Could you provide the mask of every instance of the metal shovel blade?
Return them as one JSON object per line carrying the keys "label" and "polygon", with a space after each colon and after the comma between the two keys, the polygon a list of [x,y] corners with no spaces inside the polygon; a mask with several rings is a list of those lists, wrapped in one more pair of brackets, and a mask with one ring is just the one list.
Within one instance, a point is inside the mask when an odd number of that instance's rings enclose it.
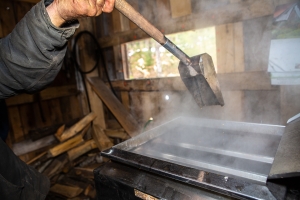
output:
{"label": "metal shovel blade", "polygon": [[205,53],[205,54],[198,55],[191,58],[191,62],[192,64],[188,66],[181,61],[178,68],[181,78],[185,85],[193,96],[195,100],[199,107],[214,105],[219,105],[223,106],[224,104],[223,96],[222,95],[216,73],[211,56]]}

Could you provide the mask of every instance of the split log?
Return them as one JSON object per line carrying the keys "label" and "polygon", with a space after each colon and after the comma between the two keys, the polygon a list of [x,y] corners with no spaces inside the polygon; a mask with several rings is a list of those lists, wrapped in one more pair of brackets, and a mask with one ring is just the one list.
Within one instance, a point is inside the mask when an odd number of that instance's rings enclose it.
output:
{"label": "split log", "polygon": [[120,123],[122,126],[131,137],[135,136],[139,133],[140,129],[140,126],[131,114],[113,94],[101,79],[97,77],[92,77],[94,78],[88,78],[88,81],[95,92],[99,97],[106,105]]}
{"label": "split log", "polygon": [[88,189],[86,188],[89,187],[90,184],[85,182],[79,181],[71,178],[65,177],[59,182],[62,184],[70,186],[82,188],[84,190]]}
{"label": "split log", "polygon": [[56,133],[58,132],[56,131],[62,131],[63,133],[64,129],[61,127],[70,127],[77,123],[77,122],[81,119],[77,118],[69,121],[64,124],[62,124],[62,123],[49,126],[32,130],[29,130],[28,134],[30,139],[34,141],[38,140],[47,136],[52,135]]}
{"label": "split log", "polygon": [[115,130],[111,129],[105,129],[104,131],[107,136],[110,137],[115,138],[119,138],[125,140],[129,139],[131,137],[123,130],[125,129],[119,129]]}
{"label": "split log", "polygon": [[55,157],[75,147],[83,142],[84,142],[84,141],[81,134],[77,136],[68,140],[65,142],[58,145],[54,147],[49,150],[49,154],[51,157]]}
{"label": "split log", "polygon": [[85,167],[93,164],[96,163],[96,156],[90,157],[88,156],[86,159],[81,162],[80,163],[78,166],[79,167]]}
{"label": "split log", "polygon": [[96,125],[93,126],[94,129],[92,135],[93,138],[100,151],[102,151],[109,148],[113,146],[113,144],[108,138],[104,132],[103,129]]}
{"label": "split log", "polygon": [[69,186],[58,184],[56,184],[50,188],[50,191],[55,193],[58,194],[59,194],[68,198],[73,198],[79,195],[83,192],[83,189],[79,188],[80,187]]}
{"label": "split log", "polygon": [[64,131],[61,135],[59,133],[55,135],[57,139],[61,142],[66,141],[68,139],[72,137],[84,129],[90,122],[94,120],[97,116],[96,114],[92,112],[86,116],[81,120],[77,123],[68,129]]}
{"label": "split log", "polygon": [[19,143],[14,144],[12,147],[13,152],[18,156],[21,155],[37,150],[51,145],[57,143],[57,142],[56,138],[52,135],[45,137],[41,139],[34,141],[30,140],[26,140]]}
{"label": "split log", "polygon": [[45,175],[50,178],[60,173],[65,165],[67,164],[68,160],[68,159],[67,155],[63,154],[65,155],[62,155],[53,160],[49,166],[47,167],[43,173]]}
{"label": "split log", "polygon": [[84,195],[94,199],[96,196],[96,192],[95,188],[91,185],[90,185],[85,189],[84,194]]}
{"label": "split log", "polygon": [[43,162],[43,166],[42,164],[38,169],[38,172],[41,173],[48,167],[53,160],[54,159],[51,159],[49,160],[44,163]]}
{"label": "split log", "polygon": [[65,129],[65,125],[63,125],[59,127],[56,132],[55,135],[58,139],[59,136],[60,138],[63,133],[64,133]]}
{"label": "split log", "polygon": [[86,142],[82,145],[72,149],[67,152],[69,160],[72,161],[84,154],[93,149],[97,148],[96,142],[94,140],[90,140]]}
{"label": "split log", "polygon": [[79,175],[86,178],[93,179],[94,179],[94,173],[93,175],[94,168],[85,168],[75,167],[74,170],[75,170],[75,174],[78,175]]}
{"label": "split log", "polygon": [[44,152],[40,154],[34,158],[27,162],[25,163],[28,165],[32,164],[33,163],[39,159],[47,154],[47,151]]}
{"label": "split log", "polygon": [[28,132],[29,138],[33,140],[34,141],[38,140],[47,136],[55,134],[55,133],[57,130],[62,124],[58,124],[54,125],[46,127],[40,128],[33,130],[31,130]]}

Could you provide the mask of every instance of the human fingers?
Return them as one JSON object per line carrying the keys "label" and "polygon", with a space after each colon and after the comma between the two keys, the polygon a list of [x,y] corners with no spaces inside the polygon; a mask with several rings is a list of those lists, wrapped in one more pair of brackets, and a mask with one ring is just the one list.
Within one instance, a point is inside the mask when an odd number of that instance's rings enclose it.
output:
{"label": "human fingers", "polygon": [[103,8],[102,11],[108,13],[112,12],[114,8],[115,2],[115,0],[105,0],[105,3]]}
{"label": "human fingers", "polygon": [[105,0],[94,0],[96,4],[96,15],[94,16],[99,16],[102,12],[103,8],[105,4]]}

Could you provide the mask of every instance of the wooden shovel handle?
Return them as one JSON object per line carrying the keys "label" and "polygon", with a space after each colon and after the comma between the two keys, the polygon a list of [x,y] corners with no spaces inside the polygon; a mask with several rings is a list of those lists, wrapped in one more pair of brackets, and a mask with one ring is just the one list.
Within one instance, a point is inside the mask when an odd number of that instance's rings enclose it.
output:
{"label": "wooden shovel handle", "polygon": [[167,42],[166,41],[164,34],[162,33],[147,20],[129,4],[124,0],[116,0],[115,3],[115,8],[118,10],[133,22],[144,31],[151,37],[161,44],[163,45]]}

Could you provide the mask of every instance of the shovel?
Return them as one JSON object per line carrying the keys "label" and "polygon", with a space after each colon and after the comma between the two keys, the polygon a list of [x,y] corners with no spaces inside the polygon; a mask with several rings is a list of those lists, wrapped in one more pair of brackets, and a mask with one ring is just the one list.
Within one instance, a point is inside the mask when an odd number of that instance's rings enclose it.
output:
{"label": "shovel", "polygon": [[220,88],[219,83],[217,79],[215,69],[211,57],[207,54],[203,54],[192,57],[191,58],[188,56],[167,38],[164,35],[129,4],[124,0],[115,0],[115,8],[128,18],[144,31],[151,37],[159,43],[169,51],[181,61],[178,68],[181,78],[188,89],[193,96],[196,102],[200,108],[204,106],[217,105],[223,106],[224,102]]}

